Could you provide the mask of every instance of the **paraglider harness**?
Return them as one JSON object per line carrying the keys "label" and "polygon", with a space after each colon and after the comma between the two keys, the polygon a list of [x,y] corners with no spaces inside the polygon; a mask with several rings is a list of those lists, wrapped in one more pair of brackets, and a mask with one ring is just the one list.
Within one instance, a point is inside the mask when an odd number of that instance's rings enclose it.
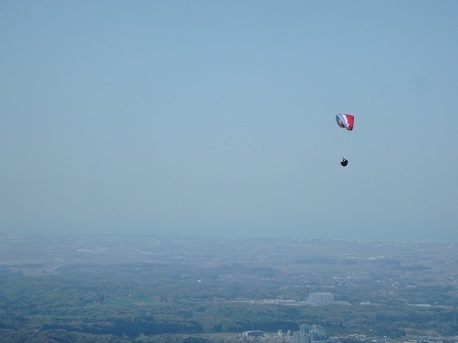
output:
{"label": "paraglider harness", "polygon": [[348,160],[344,158],[343,158],[341,162],[340,163],[343,167],[347,166],[348,162]]}

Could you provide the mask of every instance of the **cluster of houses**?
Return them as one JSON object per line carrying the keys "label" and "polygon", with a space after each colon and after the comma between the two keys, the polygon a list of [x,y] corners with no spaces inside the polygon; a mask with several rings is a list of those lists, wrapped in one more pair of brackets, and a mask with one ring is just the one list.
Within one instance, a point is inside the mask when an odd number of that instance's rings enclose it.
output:
{"label": "cluster of houses", "polygon": [[249,331],[243,332],[240,338],[241,341],[250,342],[275,343],[312,343],[317,342],[338,343],[338,338],[327,338],[326,332],[322,326],[303,324],[298,331],[284,333],[280,330],[275,334],[268,334],[258,330]]}

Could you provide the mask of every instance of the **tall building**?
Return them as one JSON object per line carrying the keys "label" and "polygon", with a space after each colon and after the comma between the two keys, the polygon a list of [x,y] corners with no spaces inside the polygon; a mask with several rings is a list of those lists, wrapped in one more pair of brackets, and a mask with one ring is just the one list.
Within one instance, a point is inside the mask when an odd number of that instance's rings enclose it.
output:
{"label": "tall building", "polygon": [[311,343],[309,332],[310,332],[310,326],[306,324],[304,324],[300,326],[300,330],[297,341],[299,343]]}
{"label": "tall building", "polygon": [[304,324],[300,326],[300,333],[303,335],[308,334],[310,329],[309,325],[305,324]]}
{"label": "tall building", "polygon": [[294,337],[294,341],[298,343],[306,343],[321,342],[326,340],[326,332],[323,327],[322,327],[318,325],[310,325],[304,324],[300,326],[300,331],[298,331],[294,332],[293,337]]}

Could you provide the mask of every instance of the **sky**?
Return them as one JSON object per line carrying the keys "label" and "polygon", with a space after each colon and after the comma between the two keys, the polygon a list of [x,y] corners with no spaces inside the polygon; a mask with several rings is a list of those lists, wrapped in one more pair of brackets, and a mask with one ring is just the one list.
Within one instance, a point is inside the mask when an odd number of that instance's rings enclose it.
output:
{"label": "sky", "polygon": [[[1,0],[0,11],[0,234],[89,234],[278,237],[330,239],[458,241],[458,133],[456,126],[458,91],[458,1],[409,0],[401,1],[273,1],[269,0],[193,1],[23,1]],[[337,112],[355,115],[354,131],[339,129],[335,119]],[[343,154],[350,161],[346,168],[339,166]]]}

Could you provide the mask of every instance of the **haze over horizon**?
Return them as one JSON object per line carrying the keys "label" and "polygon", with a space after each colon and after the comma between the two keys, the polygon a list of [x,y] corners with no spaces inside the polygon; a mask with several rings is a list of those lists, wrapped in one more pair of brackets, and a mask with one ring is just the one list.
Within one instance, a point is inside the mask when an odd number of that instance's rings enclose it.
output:
{"label": "haze over horizon", "polygon": [[[436,241],[458,241],[458,136],[455,124],[458,88],[458,2],[454,1],[309,1],[199,1],[182,1],[95,1],[61,2],[4,1],[0,3],[0,157],[0,234],[94,234],[325,238],[340,239]],[[346,155],[350,165],[341,168],[343,131],[335,123],[335,113],[354,113],[356,126],[348,136]]]}

